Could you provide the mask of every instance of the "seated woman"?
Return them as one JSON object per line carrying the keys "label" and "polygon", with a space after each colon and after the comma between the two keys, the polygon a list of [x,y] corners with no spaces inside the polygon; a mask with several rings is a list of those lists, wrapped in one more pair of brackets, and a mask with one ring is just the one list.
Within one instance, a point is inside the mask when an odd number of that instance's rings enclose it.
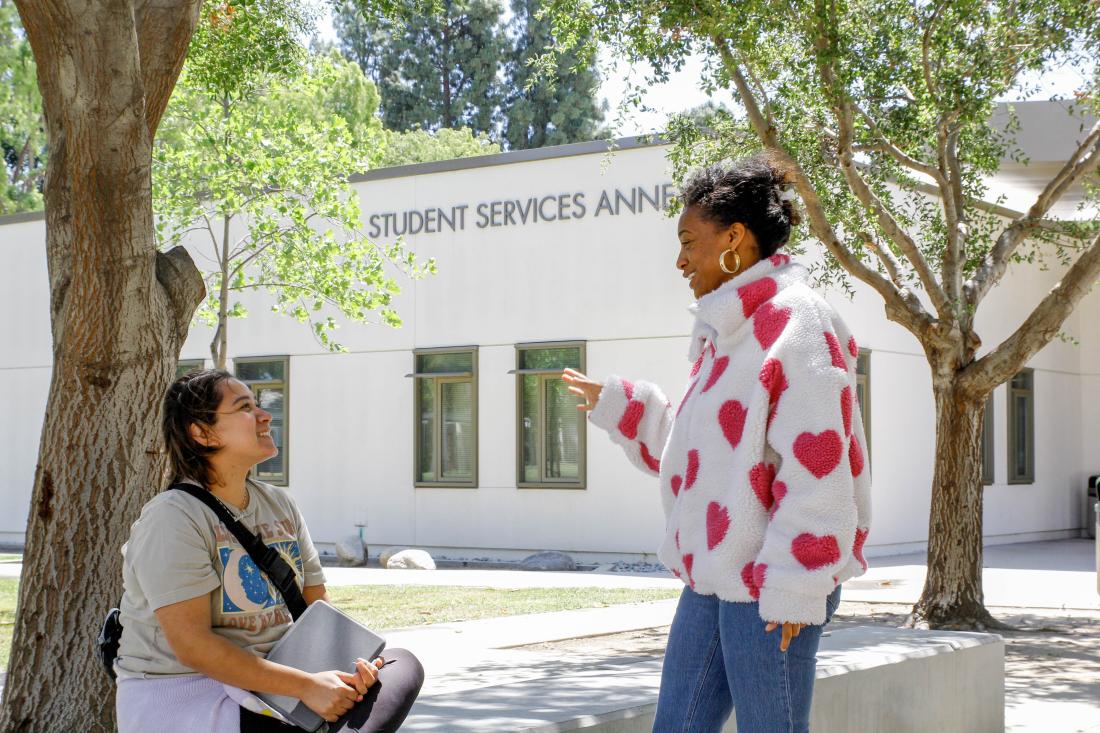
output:
{"label": "seated woman", "polygon": [[[145,505],[124,548],[122,636],[115,668],[118,675],[116,702],[119,733],[162,731],[225,733],[298,730],[275,717],[248,690],[295,697],[331,723],[355,707],[344,730],[395,731],[403,723],[423,682],[423,670],[417,658],[403,649],[386,650],[385,659],[359,660],[354,670],[335,670],[311,674],[265,660],[264,656],[291,626],[292,618],[282,597],[212,510],[185,492],[175,490],[162,492]],[[181,377],[172,384],[165,397],[163,427],[174,480],[203,486],[267,545],[277,548],[296,573],[306,603],[328,598],[318,554],[295,502],[287,492],[248,478],[252,467],[278,454],[270,433],[271,415],[257,405],[250,389],[225,371],[203,370]]]}

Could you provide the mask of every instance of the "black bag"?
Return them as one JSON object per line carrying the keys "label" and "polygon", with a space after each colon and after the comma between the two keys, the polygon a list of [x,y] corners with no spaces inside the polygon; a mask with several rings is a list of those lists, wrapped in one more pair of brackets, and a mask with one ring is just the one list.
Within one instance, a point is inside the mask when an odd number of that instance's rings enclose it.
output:
{"label": "black bag", "polygon": [[[295,571],[279,554],[277,550],[268,546],[239,521],[235,519],[223,504],[206,489],[189,483],[175,483],[168,490],[178,489],[200,500],[214,512],[241,544],[260,570],[267,575],[282,596],[293,619],[297,620],[306,609],[306,603],[297,584]],[[96,642],[96,652],[110,678],[115,680],[116,676],[113,666],[117,655],[122,633],[122,627],[119,608],[113,608],[108,612]]]}

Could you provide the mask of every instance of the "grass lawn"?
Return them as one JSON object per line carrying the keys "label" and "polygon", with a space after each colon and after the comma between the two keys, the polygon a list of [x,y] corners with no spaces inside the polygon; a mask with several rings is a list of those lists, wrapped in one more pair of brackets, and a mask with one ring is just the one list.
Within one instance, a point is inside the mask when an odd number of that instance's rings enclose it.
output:
{"label": "grass lawn", "polygon": [[22,555],[18,554],[10,554],[0,553],[0,563],[13,562],[22,562]]}
{"label": "grass lawn", "polygon": [[[437,586],[343,586],[328,589],[334,604],[376,630],[542,612],[601,607],[617,604],[653,601],[677,597],[679,590],[654,590],[579,588],[498,589]],[[18,582],[13,579],[0,579],[0,672],[7,667],[13,630]]]}

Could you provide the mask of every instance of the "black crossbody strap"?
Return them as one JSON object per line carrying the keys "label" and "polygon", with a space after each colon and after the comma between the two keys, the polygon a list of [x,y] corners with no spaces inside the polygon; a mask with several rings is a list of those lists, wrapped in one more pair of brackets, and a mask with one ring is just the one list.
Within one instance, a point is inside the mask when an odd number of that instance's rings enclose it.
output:
{"label": "black crossbody strap", "polygon": [[212,510],[238,540],[260,570],[266,574],[281,594],[293,618],[297,620],[305,610],[307,605],[297,584],[295,572],[274,548],[268,546],[232,515],[222,503],[207,490],[193,484],[183,483],[175,483],[168,488],[180,490],[200,500]]}

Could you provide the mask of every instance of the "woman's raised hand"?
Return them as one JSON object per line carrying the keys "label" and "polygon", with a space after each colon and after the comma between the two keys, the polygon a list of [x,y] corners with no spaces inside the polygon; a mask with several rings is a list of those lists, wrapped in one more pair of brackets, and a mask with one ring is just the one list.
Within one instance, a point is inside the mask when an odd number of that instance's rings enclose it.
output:
{"label": "woman's raised hand", "polygon": [[602,383],[594,381],[581,372],[570,368],[565,368],[561,379],[566,383],[570,392],[584,399],[584,403],[578,404],[577,409],[585,411],[590,411],[596,408],[603,387]]}

